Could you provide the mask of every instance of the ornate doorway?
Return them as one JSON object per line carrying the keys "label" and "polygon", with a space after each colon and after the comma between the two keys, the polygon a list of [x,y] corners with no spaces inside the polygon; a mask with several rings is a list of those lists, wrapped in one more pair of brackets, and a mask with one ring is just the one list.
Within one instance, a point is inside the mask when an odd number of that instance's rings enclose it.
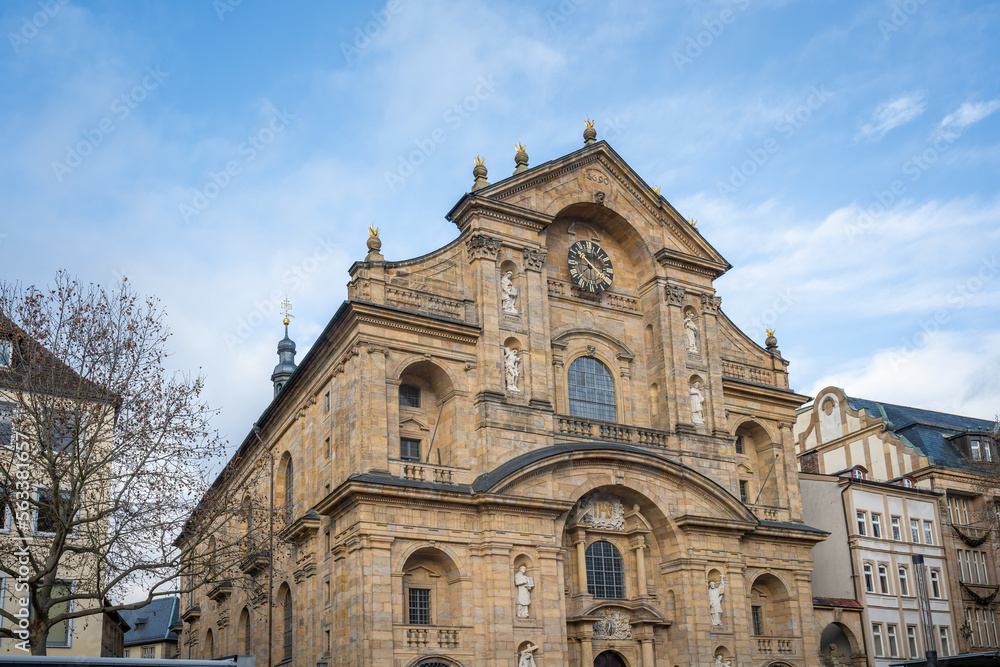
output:
{"label": "ornate doorway", "polygon": [[612,651],[605,651],[598,655],[594,662],[594,667],[626,667],[625,663],[618,654]]}

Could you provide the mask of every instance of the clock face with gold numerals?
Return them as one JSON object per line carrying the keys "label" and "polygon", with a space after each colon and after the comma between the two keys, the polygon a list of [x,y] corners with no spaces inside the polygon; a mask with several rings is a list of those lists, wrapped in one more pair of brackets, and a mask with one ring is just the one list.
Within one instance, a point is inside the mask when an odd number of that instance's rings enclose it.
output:
{"label": "clock face with gold numerals", "polygon": [[568,260],[570,274],[575,283],[581,288],[593,293],[598,293],[610,287],[614,277],[612,263],[606,252],[597,244],[588,240],[575,242],[569,249]]}

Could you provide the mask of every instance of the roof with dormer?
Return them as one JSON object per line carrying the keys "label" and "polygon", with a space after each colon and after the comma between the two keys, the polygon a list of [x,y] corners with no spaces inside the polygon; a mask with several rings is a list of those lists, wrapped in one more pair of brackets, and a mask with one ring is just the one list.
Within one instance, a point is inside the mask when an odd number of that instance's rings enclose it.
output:
{"label": "roof with dormer", "polygon": [[958,436],[969,434],[988,434],[993,432],[996,426],[995,422],[988,420],[852,397],[845,395],[849,406],[856,411],[865,410],[871,417],[882,420],[894,435],[917,449],[935,465],[960,470],[975,471],[974,465],[953,440]]}

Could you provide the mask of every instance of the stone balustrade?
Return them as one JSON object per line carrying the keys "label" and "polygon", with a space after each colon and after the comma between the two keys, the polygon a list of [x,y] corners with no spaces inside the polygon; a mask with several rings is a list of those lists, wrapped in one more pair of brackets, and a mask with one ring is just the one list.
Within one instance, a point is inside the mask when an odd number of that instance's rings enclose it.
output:
{"label": "stone balustrade", "polygon": [[787,656],[797,654],[797,638],[781,637],[755,637],[754,640],[756,647],[755,654],[764,656],[777,655]]}
{"label": "stone balustrade", "polygon": [[451,626],[447,627],[418,625],[396,625],[395,630],[395,643],[397,647],[404,646],[410,649],[420,649],[429,648],[452,649],[460,648],[463,628]]}
{"label": "stone balustrade", "polygon": [[666,448],[668,440],[668,434],[664,432],[627,425],[562,415],[555,415],[555,429],[558,434],[574,436],[591,437],[643,445]]}

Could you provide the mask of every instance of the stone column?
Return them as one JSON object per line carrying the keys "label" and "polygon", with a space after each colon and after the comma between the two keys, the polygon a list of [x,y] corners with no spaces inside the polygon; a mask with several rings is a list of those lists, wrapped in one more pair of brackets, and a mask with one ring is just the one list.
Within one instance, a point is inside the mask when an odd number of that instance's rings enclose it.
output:
{"label": "stone column", "polygon": [[581,667],[593,667],[594,662],[593,657],[592,641],[590,637],[585,637],[580,639],[581,647]]}
{"label": "stone column", "polygon": [[638,586],[638,593],[640,597],[644,597],[648,595],[646,572],[644,553],[645,547],[645,535],[639,534],[632,545],[636,558],[636,562]]}
{"label": "stone column", "polygon": [[552,384],[550,380],[551,366],[551,350],[549,345],[547,283],[544,268],[546,253],[544,248],[524,247],[523,252],[523,264],[524,288],[521,306],[521,317],[528,333],[525,339],[525,349],[532,353],[525,356],[526,375],[530,378],[530,384],[523,389],[529,392],[530,405],[544,409],[553,409],[554,399],[551,392]]}
{"label": "stone column", "polygon": [[654,645],[654,641],[651,639],[640,640],[641,645],[642,667],[656,667]]}
{"label": "stone column", "polygon": [[578,581],[577,591],[580,595],[588,593],[588,587],[586,565],[585,555],[586,547],[586,533],[582,530],[577,530],[576,539],[574,543],[576,550],[578,573],[577,571]]}

